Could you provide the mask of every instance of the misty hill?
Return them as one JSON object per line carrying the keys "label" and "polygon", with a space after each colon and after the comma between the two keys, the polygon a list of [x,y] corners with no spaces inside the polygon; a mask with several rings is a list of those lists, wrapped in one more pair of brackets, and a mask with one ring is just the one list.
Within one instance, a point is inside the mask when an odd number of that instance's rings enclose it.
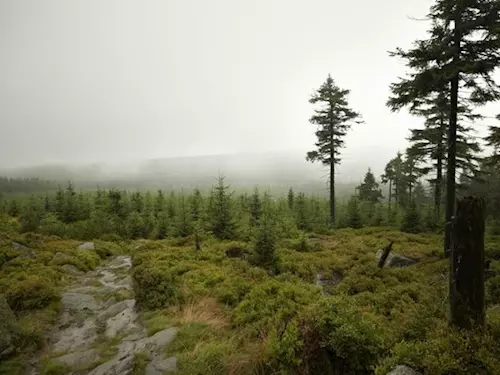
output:
{"label": "misty hill", "polygon": [[[105,187],[140,188],[190,189],[195,187],[206,188],[212,185],[219,174],[225,175],[232,186],[238,189],[251,188],[255,185],[281,190],[292,186],[307,192],[321,193],[326,191],[325,177],[328,171],[322,165],[309,163],[304,159],[305,152],[270,152],[266,153],[256,153],[179,157],[117,163],[100,163],[73,165],[50,164],[0,170],[0,174],[12,177],[38,177],[42,179],[64,182],[71,180],[81,187],[89,188],[98,185]],[[358,184],[366,171],[370,161],[357,159],[356,161],[347,161],[339,166],[337,176],[339,192],[347,190],[351,193],[353,185]]]}

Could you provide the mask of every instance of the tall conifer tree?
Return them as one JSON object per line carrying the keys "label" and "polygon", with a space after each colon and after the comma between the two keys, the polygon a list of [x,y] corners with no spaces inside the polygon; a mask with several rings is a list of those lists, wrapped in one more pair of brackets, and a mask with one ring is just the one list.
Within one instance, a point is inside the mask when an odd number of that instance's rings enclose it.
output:
{"label": "tall conifer tree", "polygon": [[[493,72],[500,64],[500,3],[496,0],[437,0],[430,10],[429,18],[432,22],[428,39],[415,42],[414,47],[408,51],[398,49],[393,55],[407,60],[407,65],[412,71],[408,79],[402,79],[391,87],[394,96],[389,104],[397,108],[408,106],[412,109],[418,108],[424,100],[433,95],[445,92],[449,93],[447,144],[446,223],[450,223],[454,210],[456,187],[455,175],[456,171],[457,140],[458,118],[460,105],[463,101],[477,105],[481,105],[500,98],[499,88],[492,77]],[[444,248],[446,256],[450,251],[450,225],[446,226]]]}
{"label": "tall conifer tree", "polygon": [[340,150],[344,145],[344,137],[353,123],[360,123],[360,114],[352,110],[348,104],[347,98],[350,91],[338,87],[330,75],[326,80],[310,99],[310,104],[320,104],[321,106],[315,110],[315,114],[310,118],[310,122],[318,127],[316,132],[317,140],[316,144],[317,149],[307,153],[307,160],[313,162],[319,161],[324,165],[329,167],[330,209],[330,226],[335,225],[335,166],[340,163]]}

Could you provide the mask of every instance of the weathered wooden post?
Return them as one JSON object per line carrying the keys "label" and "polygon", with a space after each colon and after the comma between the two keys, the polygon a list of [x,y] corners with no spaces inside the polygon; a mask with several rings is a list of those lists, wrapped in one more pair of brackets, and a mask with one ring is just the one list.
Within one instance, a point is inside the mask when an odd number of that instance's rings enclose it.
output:
{"label": "weathered wooden post", "polygon": [[451,262],[450,285],[450,300],[451,312],[450,323],[461,328],[470,328],[483,325],[485,321],[484,280],[484,254],[485,208],[483,199],[471,197],[466,197],[457,201],[455,215],[452,221],[451,235]]}

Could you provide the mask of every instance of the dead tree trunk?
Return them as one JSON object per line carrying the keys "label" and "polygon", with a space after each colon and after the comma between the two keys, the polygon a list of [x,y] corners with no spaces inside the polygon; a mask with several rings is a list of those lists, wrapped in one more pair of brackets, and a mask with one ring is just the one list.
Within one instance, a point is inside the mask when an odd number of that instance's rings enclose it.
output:
{"label": "dead tree trunk", "polygon": [[451,234],[451,262],[450,285],[450,304],[451,310],[450,323],[461,328],[469,328],[484,325],[485,319],[484,280],[484,241],[485,219],[484,215],[485,209],[483,199],[467,197],[457,201],[455,215],[452,221]]}
{"label": "dead tree trunk", "polygon": [[378,268],[383,268],[386,261],[392,249],[393,241],[391,241],[390,244],[383,249],[382,252],[380,259],[379,258]]}

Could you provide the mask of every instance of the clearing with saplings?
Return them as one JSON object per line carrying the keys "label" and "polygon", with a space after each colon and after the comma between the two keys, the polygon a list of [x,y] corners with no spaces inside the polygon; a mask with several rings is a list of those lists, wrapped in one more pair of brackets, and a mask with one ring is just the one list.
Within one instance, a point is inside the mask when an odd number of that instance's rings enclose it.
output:
{"label": "clearing with saplings", "polygon": [[[10,0],[0,6],[0,18],[8,33],[0,38],[0,50],[9,51],[0,58],[0,122],[8,128],[0,152],[0,262],[0,375],[500,375],[500,128],[498,70],[500,63],[500,2],[496,0],[429,0],[425,35],[381,58],[375,50],[405,34],[396,18],[404,9],[392,1],[342,3],[320,0],[313,6],[277,0],[272,5],[222,0],[209,4],[198,0],[196,11],[182,9],[184,2],[122,3],[111,9],[93,9],[90,2],[37,7],[41,18],[26,20],[26,12]],[[156,157],[166,149],[173,157],[136,164],[123,161],[122,171],[94,162],[80,166],[44,165],[17,168],[20,164],[80,156],[93,161],[101,151],[114,160],[134,153]],[[302,147],[300,162],[292,162],[277,151],[291,144]],[[404,140],[385,122],[406,114]],[[247,140],[258,151],[246,157],[218,150],[242,150]],[[323,57],[337,71],[314,78]],[[380,103],[379,79],[392,78]],[[48,56],[59,56],[61,70],[46,66]],[[384,69],[389,60],[400,63],[401,75]],[[308,96],[300,81],[311,79],[317,88]],[[28,61],[37,61],[36,69],[16,70]],[[355,168],[365,149],[369,162]],[[18,129],[27,130],[26,138],[16,142]],[[43,82],[50,82],[50,89],[37,93]],[[91,27],[101,14],[113,15]],[[209,149],[218,155],[194,156]],[[27,145],[23,151],[10,148],[13,144]],[[276,150],[259,159],[267,146]],[[67,134],[75,132],[78,142],[72,142]],[[250,47],[260,48],[260,61]],[[41,38],[35,45],[27,34]]]}

